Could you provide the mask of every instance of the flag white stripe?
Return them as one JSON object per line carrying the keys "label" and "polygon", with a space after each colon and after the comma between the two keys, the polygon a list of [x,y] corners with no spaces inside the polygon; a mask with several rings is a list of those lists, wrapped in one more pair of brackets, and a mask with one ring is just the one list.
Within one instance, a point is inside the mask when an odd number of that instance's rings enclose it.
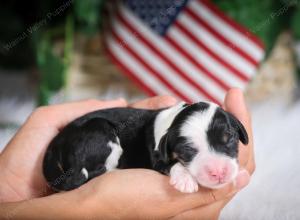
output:
{"label": "flag white stripe", "polygon": [[193,100],[198,100],[200,96],[204,95],[198,91],[183,78],[179,75],[178,75],[171,69],[163,63],[163,60],[158,58],[154,53],[144,46],[142,42],[137,37],[133,36],[131,32],[125,27],[121,26],[120,23],[114,20],[113,25],[118,36],[125,41],[127,45],[141,57],[142,57],[144,61],[159,73],[165,79],[172,84],[172,87],[179,91],[187,97],[189,97]]}
{"label": "flag white stripe", "polygon": [[244,87],[244,82],[237,77],[229,70],[224,67],[217,61],[213,59],[208,55],[206,51],[201,49],[197,45],[186,39],[186,37],[177,29],[173,29],[168,33],[172,40],[173,40],[182,45],[183,45],[183,48],[187,50],[196,61],[200,63],[204,66],[211,72],[215,74],[215,76],[216,76],[228,84],[232,86],[241,88]]}
{"label": "flag white stripe", "polygon": [[131,25],[141,33],[143,33],[143,36],[150,41],[154,45],[166,56],[173,60],[177,65],[183,72],[187,72],[191,78],[198,81],[203,88],[207,91],[211,93],[213,96],[219,100],[223,100],[224,96],[224,90],[218,85],[208,77],[204,74],[200,75],[199,69],[194,67],[190,62],[190,61],[183,56],[179,55],[177,51],[167,42],[162,38],[156,35],[146,26],[137,19],[130,13],[126,7],[121,6],[121,13]]}
{"label": "flag white stripe", "polygon": [[147,85],[158,94],[169,94],[175,97],[180,99],[179,97],[166,87],[150,73],[138,62],[133,58],[131,56],[128,52],[124,50],[124,49],[119,43],[114,40],[113,36],[109,35],[107,35],[106,40],[109,47],[112,53],[116,56],[119,61],[123,63],[126,67],[130,69],[133,74],[140,79],[145,82],[147,82]]}
{"label": "flag white stripe", "polygon": [[208,8],[203,4],[198,1],[189,1],[187,8],[188,7],[210,24],[211,28],[212,27],[219,32],[230,41],[235,45],[239,46],[242,49],[257,60],[261,60],[263,57],[264,53],[263,49],[259,47],[245,36],[235,30],[231,27],[225,22],[216,16],[212,14]]}
{"label": "flag white stripe", "polygon": [[[206,62],[210,62],[212,66],[213,65],[222,66],[225,70],[225,68],[228,69],[220,63],[209,55],[205,50],[201,48],[195,43],[188,39],[186,35],[181,32],[182,31],[175,27],[171,29],[170,29],[168,34],[172,37],[173,40],[178,41],[176,42],[182,44],[180,45],[188,46],[189,50],[188,49],[189,53],[193,53],[194,58],[200,61],[201,63],[201,60],[206,60]],[[247,75],[245,71],[242,72],[246,75],[244,76],[252,76],[255,71],[255,69],[253,69],[251,73],[249,69]],[[227,71],[231,72],[230,70]]]}
{"label": "flag white stripe", "polygon": [[217,54],[225,61],[237,69],[241,72],[246,72],[248,76],[252,76],[255,71],[256,67],[251,63],[238,54],[233,50],[220,41],[199,24],[196,24],[191,18],[190,19],[186,13],[181,13],[178,18],[178,22],[181,24],[200,40],[208,47]]}

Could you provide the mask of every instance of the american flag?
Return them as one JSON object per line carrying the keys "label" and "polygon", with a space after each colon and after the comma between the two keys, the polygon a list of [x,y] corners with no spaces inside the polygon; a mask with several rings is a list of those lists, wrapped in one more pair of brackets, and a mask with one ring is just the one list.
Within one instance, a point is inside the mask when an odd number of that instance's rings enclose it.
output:
{"label": "american flag", "polygon": [[226,91],[232,87],[244,88],[255,73],[258,66],[264,55],[264,49],[260,40],[246,29],[227,16],[209,1],[203,0],[126,0],[115,2],[109,11],[110,22],[105,35],[105,44],[108,52],[113,61],[120,67],[122,72],[128,76],[150,95],[170,94],[184,101],[191,102],[202,100],[209,100],[219,104],[223,101]]}

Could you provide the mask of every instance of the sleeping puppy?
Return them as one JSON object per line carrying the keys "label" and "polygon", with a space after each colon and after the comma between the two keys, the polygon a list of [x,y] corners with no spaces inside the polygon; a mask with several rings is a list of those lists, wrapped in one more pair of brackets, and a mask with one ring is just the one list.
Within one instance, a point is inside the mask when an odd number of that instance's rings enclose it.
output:
{"label": "sleeping puppy", "polygon": [[83,116],[70,123],[52,140],[46,152],[43,163],[43,169],[44,175],[50,186],[57,191],[71,190],[80,186],[95,177],[115,169],[138,168],[152,169],[170,176],[170,184],[180,191],[189,193],[198,191],[198,184],[210,188],[219,188],[230,182],[236,177],[238,170],[238,143],[240,139],[243,144],[248,144],[248,136],[242,124],[232,115],[213,103],[205,102],[191,104],[181,103],[169,108],[156,110],[147,110],[128,108],[115,108],[96,111]]}

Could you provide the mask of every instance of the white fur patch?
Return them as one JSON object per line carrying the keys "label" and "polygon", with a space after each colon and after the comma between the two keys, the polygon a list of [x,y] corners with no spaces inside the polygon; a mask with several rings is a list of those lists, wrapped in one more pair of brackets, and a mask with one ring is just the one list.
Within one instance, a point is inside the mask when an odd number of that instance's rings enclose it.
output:
{"label": "white fur patch", "polygon": [[181,129],[181,136],[183,136],[187,138],[189,142],[194,144],[193,147],[194,147],[203,155],[209,153],[209,149],[207,137],[207,131],[210,124],[217,108],[219,107],[211,102],[209,106],[205,111],[201,112],[196,112],[188,118],[186,122],[183,125]]}
{"label": "white fur patch", "polygon": [[88,172],[86,168],[82,168],[81,173],[86,177],[84,178],[88,179]]}
{"label": "white fur patch", "polygon": [[170,173],[170,184],[174,186],[175,188],[181,192],[186,193],[190,193],[197,192],[198,190],[198,184],[196,180],[193,177],[186,169],[182,164],[178,163],[177,163],[171,168]]}
{"label": "white fur patch", "polygon": [[[181,129],[181,135],[186,137],[190,139],[190,141],[196,144],[200,147],[201,146],[207,146],[208,142],[207,141],[206,131],[207,131],[210,124],[218,106],[212,103],[210,103],[208,109],[204,110],[206,111],[196,112],[188,117],[187,121],[184,124]],[[204,135],[199,135],[202,134]]]}
{"label": "white fur patch", "polygon": [[112,150],[110,154],[107,158],[105,164],[105,168],[106,166],[107,171],[110,171],[116,168],[118,164],[118,161],[123,152],[123,150],[120,145],[119,142],[120,144],[119,138],[117,138],[117,143],[115,143],[111,141],[108,142],[108,145]]}
{"label": "white fur patch", "polygon": [[183,105],[187,103],[184,102],[180,102],[180,103],[159,113],[156,118],[154,124],[154,130],[155,146],[155,150],[159,150],[158,149],[159,142],[161,138],[166,132],[168,128],[169,128],[177,114],[183,109],[184,109]]}

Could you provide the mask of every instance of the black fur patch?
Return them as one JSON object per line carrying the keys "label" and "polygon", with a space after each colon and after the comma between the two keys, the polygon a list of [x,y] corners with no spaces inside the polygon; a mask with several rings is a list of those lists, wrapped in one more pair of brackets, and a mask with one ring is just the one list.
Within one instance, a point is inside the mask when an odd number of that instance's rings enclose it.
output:
{"label": "black fur patch", "polygon": [[175,118],[173,122],[170,127],[170,128],[175,127],[181,127],[187,118],[193,114],[193,113],[198,112],[202,112],[208,109],[209,108],[209,104],[204,102],[199,102],[197,103],[196,103],[189,105],[178,114]]}
{"label": "black fur patch", "polygon": [[[51,142],[46,152],[43,163],[43,172],[46,179],[50,186],[57,191],[66,190],[70,190],[78,187],[92,178],[102,174],[106,172],[105,163],[107,158],[111,152],[111,148],[107,145],[109,141],[116,142],[116,138],[119,137],[123,149],[123,153],[118,162],[118,168],[153,168],[151,161],[151,151],[154,147],[153,137],[151,138],[151,134],[153,135],[153,128],[148,124],[153,124],[153,120],[159,111],[124,108],[114,108],[93,112],[79,118],[67,125]],[[87,169],[89,178],[87,179],[81,171],[83,167]],[[147,139],[150,142],[146,143]]]}
{"label": "black fur patch", "polygon": [[186,138],[181,136],[176,140],[178,141],[174,148],[174,153],[178,159],[180,161],[186,164],[187,164],[192,161],[192,160],[195,156],[197,154],[198,150],[192,147],[190,143],[188,143]]}
{"label": "black fur patch", "polygon": [[[107,144],[110,141],[115,139],[114,133],[112,132],[113,128],[111,124],[104,119],[99,118],[95,118],[81,123],[73,123],[66,127],[50,144],[48,148],[44,159],[43,168],[44,174],[48,182],[57,190],[69,190],[77,187],[88,181],[81,172],[82,168],[86,168],[89,174],[89,179],[106,171],[104,164],[111,151]],[[72,175],[60,179],[60,181],[56,181],[62,174],[70,170],[73,170]]]}
{"label": "black fur patch", "polygon": [[[182,137],[180,133],[180,130],[188,118],[190,116],[196,112],[202,112],[208,109],[209,105],[208,103],[201,102],[193,104],[189,105],[188,105],[175,117],[171,125],[167,131],[166,138],[167,136],[167,141],[164,142],[164,149],[167,149],[167,157],[169,160],[164,162],[169,163],[174,163],[174,161],[178,161],[178,160],[186,164],[190,162],[196,154],[197,153],[197,149],[193,148],[186,138],[187,137]],[[166,154],[165,151],[164,154]]]}
{"label": "black fur patch", "polygon": [[239,137],[238,132],[234,126],[231,122],[229,116],[225,111],[220,108],[219,107],[216,111],[214,116],[210,124],[208,129],[207,134],[209,145],[214,151],[225,154],[226,155],[233,158],[236,158],[238,153],[238,145]]}

